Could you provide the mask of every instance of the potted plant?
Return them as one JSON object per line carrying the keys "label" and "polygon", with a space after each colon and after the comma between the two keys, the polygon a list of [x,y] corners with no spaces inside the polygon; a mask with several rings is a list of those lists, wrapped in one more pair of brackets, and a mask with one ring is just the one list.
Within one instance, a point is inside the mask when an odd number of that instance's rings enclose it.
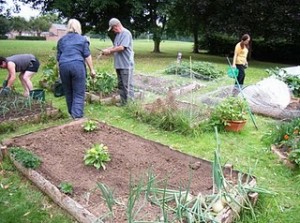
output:
{"label": "potted plant", "polygon": [[228,131],[234,131],[239,132],[237,131],[243,130],[242,129],[246,123],[246,112],[247,106],[246,102],[243,98],[237,97],[229,97],[225,99],[221,102],[221,103],[217,105],[213,111],[210,120],[211,125],[216,125],[222,128],[223,127]]}

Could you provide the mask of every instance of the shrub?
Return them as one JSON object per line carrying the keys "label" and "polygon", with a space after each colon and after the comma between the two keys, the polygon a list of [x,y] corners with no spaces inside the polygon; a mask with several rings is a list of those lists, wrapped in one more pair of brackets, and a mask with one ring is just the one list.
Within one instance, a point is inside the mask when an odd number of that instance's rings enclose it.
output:
{"label": "shrub", "polygon": [[19,40],[41,40],[45,41],[46,39],[46,37],[31,36],[16,36],[16,39]]}

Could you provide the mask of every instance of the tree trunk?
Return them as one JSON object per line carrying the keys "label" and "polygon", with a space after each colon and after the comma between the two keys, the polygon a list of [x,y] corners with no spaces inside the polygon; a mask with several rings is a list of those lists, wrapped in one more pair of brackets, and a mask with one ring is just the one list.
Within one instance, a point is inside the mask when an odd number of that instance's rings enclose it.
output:
{"label": "tree trunk", "polygon": [[193,53],[194,53],[198,54],[199,52],[199,45],[198,34],[198,30],[194,30],[193,34],[194,40]]}
{"label": "tree trunk", "polygon": [[152,41],[154,41],[154,47],[153,52],[156,53],[160,53],[160,44],[161,40],[160,39],[156,39]]}

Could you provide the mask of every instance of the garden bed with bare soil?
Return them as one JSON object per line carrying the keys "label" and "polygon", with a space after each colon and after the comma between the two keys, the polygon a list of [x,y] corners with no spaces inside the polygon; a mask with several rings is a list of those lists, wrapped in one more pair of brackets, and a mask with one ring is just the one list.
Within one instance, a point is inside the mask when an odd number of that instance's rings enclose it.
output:
{"label": "garden bed with bare soil", "polygon": [[[185,94],[194,90],[196,90],[204,86],[204,84],[196,83],[187,83],[186,79],[184,83],[180,83],[177,81],[170,79],[169,79],[162,77],[158,77],[142,75],[134,75],[134,84],[135,88],[140,90],[152,92],[159,95],[164,94],[166,94],[171,91],[173,94],[178,95]],[[177,79],[180,77],[176,77]]]}
{"label": "garden bed with bare soil", "polygon": [[[114,218],[109,222],[129,222],[128,215],[128,200],[132,194],[130,187],[137,187],[141,181],[150,176],[150,169],[159,188],[165,188],[169,190],[188,191],[190,195],[195,196],[213,194],[212,163],[205,160],[184,154],[158,143],[144,139],[138,136],[108,125],[104,123],[97,123],[97,130],[92,132],[85,132],[82,126],[85,120],[79,120],[61,126],[49,128],[5,141],[4,145],[8,147],[16,146],[28,149],[41,158],[42,162],[41,166],[33,172],[26,172],[30,179],[37,178],[40,183],[39,187],[47,193],[62,206],[67,210],[73,209],[73,215],[79,222],[94,222],[96,218],[106,215],[109,210],[102,197],[100,189],[97,189],[97,183],[103,183],[114,192],[114,198],[118,201],[113,207]],[[143,195],[136,199],[136,206],[133,210],[135,220],[153,222],[160,222],[163,216],[162,209],[147,200]],[[87,149],[91,148],[96,143],[106,145],[112,160],[105,164],[106,170],[84,165],[83,158]],[[231,222],[239,208],[233,212],[229,206],[221,211],[212,215],[219,222]],[[71,196],[72,204],[69,197],[60,194],[56,188],[62,182],[70,182],[75,190]],[[228,180],[236,185],[238,172],[230,170],[225,175]],[[256,182],[253,177],[249,186],[254,187]],[[71,206],[67,207],[63,204],[66,199]],[[48,184],[52,185],[47,190]],[[175,216],[171,214],[170,219]]]}

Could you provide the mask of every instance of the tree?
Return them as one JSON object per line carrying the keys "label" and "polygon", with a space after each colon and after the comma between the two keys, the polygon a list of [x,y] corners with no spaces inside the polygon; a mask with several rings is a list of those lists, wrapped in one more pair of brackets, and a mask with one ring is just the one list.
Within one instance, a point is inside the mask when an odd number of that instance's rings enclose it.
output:
{"label": "tree", "polygon": [[53,12],[58,13],[60,17],[67,18],[67,19],[74,18],[78,19],[81,22],[83,33],[85,33],[91,30],[103,31],[107,31],[108,27],[108,22],[110,18],[115,17],[119,18],[122,22],[126,25],[130,24],[130,13],[132,5],[127,2],[129,1],[119,0],[60,0],[45,1],[43,0],[19,0],[24,3],[30,4],[34,7],[42,7],[41,9],[43,13],[48,12]]}
{"label": "tree", "polygon": [[10,21],[5,17],[1,15],[0,16],[0,21],[1,27],[0,32],[0,36],[3,36],[10,31],[11,27],[10,25]]}
{"label": "tree", "polygon": [[29,26],[28,23],[25,18],[18,16],[16,17],[12,17],[11,19],[11,23],[12,29],[18,32],[21,37],[22,33],[23,32],[29,30]]}
{"label": "tree", "polygon": [[40,36],[42,32],[48,31],[51,26],[52,21],[51,21],[49,17],[45,16],[42,16],[34,18],[32,16],[29,22],[29,26],[31,31],[35,31],[37,34],[37,36]]}
{"label": "tree", "polygon": [[132,14],[133,26],[135,31],[139,33],[146,32],[150,32],[153,36],[152,38],[154,42],[154,47],[153,52],[160,53],[160,44],[162,40],[162,37],[166,28],[167,21],[169,16],[169,10],[171,5],[174,0],[131,0],[134,7]]}
{"label": "tree", "polygon": [[194,40],[193,53],[199,53],[199,31],[203,30],[204,32],[205,28],[207,15],[207,9],[210,1],[188,0],[190,1],[182,0],[176,0],[170,12],[170,18],[168,22],[168,27],[175,29],[181,34],[188,35],[192,34]]}
{"label": "tree", "polygon": [[269,40],[281,38],[293,41],[299,41],[299,33],[298,28],[300,20],[299,11],[300,5],[300,1],[294,0],[268,0],[262,1],[250,0],[242,2],[235,0],[227,1],[219,0],[215,0],[210,9],[210,14],[214,16],[209,16],[208,23],[208,32],[212,32],[225,33],[238,36],[244,33],[250,33],[252,36],[261,37],[265,40]]}
{"label": "tree", "polygon": [[120,0],[54,0],[50,1],[34,0],[19,0],[24,3],[30,4],[34,7],[38,7],[42,5],[42,12],[57,12],[61,16],[68,18],[76,18],[81,22],[83,31],[84,33],[91,30],[107,31],[109,18],[117,17],[125,27],[138,33],[150,31],[153,35],[154,45],[154,52],[160,52],[159,48],[163,33],[165,29],[168,16],[168,6],[173,0],[126,0],[128,1]]}

